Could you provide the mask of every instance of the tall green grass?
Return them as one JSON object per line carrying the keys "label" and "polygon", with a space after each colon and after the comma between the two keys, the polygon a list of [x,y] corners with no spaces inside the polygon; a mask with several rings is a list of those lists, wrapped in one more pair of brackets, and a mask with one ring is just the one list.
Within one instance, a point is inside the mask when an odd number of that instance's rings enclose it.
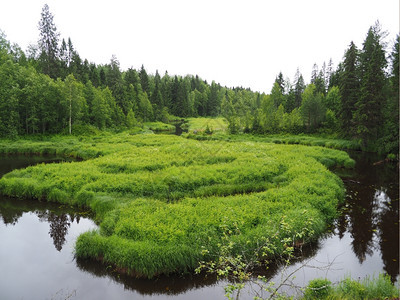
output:
{"label": "tall green grass", "polygon": [[[197,141],[169,135],[135,135],[122,134],[76,138],[70,137],[53,137],[43,141],[0,141],[0,152],[5,153],[43,153],[43,148],[56,153],[84,158],[84,161],[55,164],[43,164],[11,172],[0,179],[0,193],[16,197],[41,199],[78,206],[90,207],[95,213],[101,229],[80,235],[76,244],[76,256],[95,259],[112,264],[132,275],[150,277],[162,274],[190,271],[197,267],[199,261],[203,259],[202,250],[209,249],[209,258],[217,254],[218,246],[228,230],[230,237],[236,246],[231,250],[238,253],[256,251],[260,242],[273,235],[283,238],[294,236],[305,227],[309,227],[309,236],[304,237],[305,241],[313,240],[322,233],[337,214],[336,206],[344,198],[344,189],[341,180],[326,168],[335,165],[351,167],[354,163],[346,153],[331,149],[293,145],[281,145],[253,142]],[[283,250],[282,245],[276,245],[277,255]]]}
{"label": "tall green grass", "polygon": [[175,126],[173,125],[161,122],[145,122],[143,127],[146,129],[148,129],[157,132],[174,132],[175,130]]}
{"label": "tall green grass", "polygon": [[187,123],[185,125],[187,128],[189,132],[205,133],[205,132],[207,128],[211,131],[216,132],[226,132],[228,127],[228,123],[226,119],[222,117],[210,118],[202,117],[198,117],[196,118],[188,118],[186,119]]}
{"label": "tall green grass", "polygon": [[209,135],[210,136],[204,135],[193,134],[193,132],[190,132],[185,136],[190,139],[201,140],[210,140],[239,141],[243,142],[246,141],[259,142],[279,144],[296,145],[317,146],[341,150],[361,150],[361,143],[357,140],[350,140],[342,139],[334,137],[326,136],[314,136],[299,134],[301,135],[260,135],[240,134],[236,135],[228,134],[222,134],[222,132],[217,132],[217,134]]}
{"label": "tall green grass", "polygon": [[359,280],[355,280],[349,277],[347,277],[339,282],[338,284],[334,285],[328,280],[324,279],[313,279],[308,285],[305,290],[304,299],[315,299],[346,300],[383,299],[399,299],[399,287],[391,282],[390,276],[380,273],[378,277],[369,277]]}

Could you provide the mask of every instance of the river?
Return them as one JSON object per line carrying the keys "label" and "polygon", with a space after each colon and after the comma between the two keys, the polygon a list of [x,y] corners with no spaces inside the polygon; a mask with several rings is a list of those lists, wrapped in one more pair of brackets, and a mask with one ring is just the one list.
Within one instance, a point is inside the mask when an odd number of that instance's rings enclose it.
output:
{"label": "river", "polygon": [[[73,246],[78,235],[83,232],[97,228],[87,211],[81,211],[60,205],[29,200],[13,199],[2,197],[0,201],[0,299],[160,299],[224,299],[224,287],[228,282],[216,280],[213,276],[178,276],[162,277],[155,280],[140,280],[121,275],[97,263],[85,261],[75,260],[73,252]],[[357,160],[355,170],[335,170],[343,179],[347,191],[346,204],[341,207],[341,215],[327,234],[316,243],[303,249],[303,258],[283,272],[281,268],[271,268],[269,275],[274,282],[278,282],[295,269],[299,269],[292,283],[298,286],[305,286],[310,279],[317,277],[326,277],[335,283],[346,275],[350,275],[354,278],[362,278],[382,272],[388,272],[394,282],[399,279],[399,192],[398,165],[391,163],[372,164],[380,160],[378,155],[352,152],[351,156]],[[41,162],[52,163],[60,159],[52,157],[18,156],[2,156],[0,160],[0,176],[14,169]],[[252,299],[254,292],[249,285],[244,291],[241,299]]]}

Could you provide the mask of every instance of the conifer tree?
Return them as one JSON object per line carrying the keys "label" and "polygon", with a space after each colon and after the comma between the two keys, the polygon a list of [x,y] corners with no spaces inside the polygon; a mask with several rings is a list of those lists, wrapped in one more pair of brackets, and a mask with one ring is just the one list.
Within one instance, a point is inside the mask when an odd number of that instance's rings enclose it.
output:
{"label": "conifer tree", "polygon": [[143,65],[142,65],[139,73],[140,81],[143,91],[144,92],[146,92],[149,97],[150,95],[150,87],[149,78],[147,73]]}
{"label": "conifer tree", "polygon": [[39,24],[39,28],[40,34],[38,43],[40,51],[40,63],[42,72],[48,75],[53,78],[57,78],[59,75],[59,50],[58,46],[59,38],[59,34],[55,25],[53,19],[54,18],[49,9],[49,5],[45,4],[42,10],[41,17]]}
{"label": "conifer tree", "polygon": [[271,92],[270,96],[272,101],[274,104],[275,108],[277,108],[282,104],[284,103],[284,95],[282,94],[282,90],[280,86],[278,81],[275,81],[275,82],[271,91]]}
{"label": "conifer tree", "polygon": [[315,82],[318,76],[318,66],[315,62],[312,69],[311,78],[311,83],[314,84],[315,84]]}
{"label": "conifer tree", "polygon": [[384,117],[384,124],[382,136],[380,140],[381,152],[395,154],[399,155],[399,86],[400,82],[399,75],[399,48],[400,36],[398,35],[390,56],[391,61],[392,65],[390,77],[390,87],[389,92],[386,98],[385,106],[383,110]]}
{"label": "conifer tree", "polygon": [[325,95],[326,93],[326,92],[325,73],[323,69],[321,69],[318,74],[314,82],[316,88],[315,92],[317,93],[321,93]]}
{"label": "conifer tree", "polygon": [[62,39],[60,50],[60,60],[62,77],[65,78],[67,74],[67,66],[68,68],[67,59],[67,45],[65,41],[65,39]]}
{"label": "conifer tree", "polygon": [[280,72],[276,78],[275,81],[278,85],[280,89],[282,94],[284,93],[285,84],[285,80],[284,80],[282,72]]}
{"label": "conifer tree", "polygon": [[302,100],[302,93],[304,92],[305,88],[305,84],[304,79],[302,75],[299,70],[298,68],[295,75],[295,86],[294,90],[295,98],[295,107],[298,108],[301,106]]}
{"label": "conifer tree", "polygon": [[155,116],[156,119],[159,120],[161,119],[161,115],[163,107],[162,95],[161,94],[160,88],[161,82],[161,78],[158,72],[157,70],[154,79],[154,89],[152,93],[150,98],[150,102],[152,103],[154,109],[153,109]]}
{"label": "conifer tree", "polygon": [[354,117],[356,124],[357,135],[361,138],[364,146],[369,146],[371,142],[375,141],[381,132],[383,120],[382,115],[382,110],[385,100],[384,90],[386,82],[386,78],[385,69],[387,65],[384,48],[382,41],[384,34],[381,30],[378,21],[374,26],[370,27],[363,45],[362,51],[360,55],[360,95],[357,102]]}
{"label": "conifer tree", "polygon": [[339,86],[341,95],[341,102],[340,113],[342,129],[344,133],[350,134],[354,133],[354,127],[353,114],[355,110],[355,106],[358,99],[360,88],[359,84],[358,63],[358,50],[355,44],[351,41],[349,48],[346,52],[344,58],[343,66],[343,70],[340,75],[339,82],[340,82]]}
{"label": "conifer tree", "polygon": [[219,114],[220,110],[221,100],[218,95],[220,86],[213,81],[212,81],[210,90],[210,94],[208,102],[207,111],[207,115],[210,116],[216,116]]}
{"label": "conifer tree", "polygon": [[170,111],[171,105],[171,79],[167,72],[167,70],[161,80],[160,90],[163,102],[163,106],[166,107],[169,112],[172,112]]}
{"label": "conifer tree", "polygon": [[125,91],[124,84],[122,78],[122,74],[120,70],[120,64],[118,60],[114,54],[112,56],[110,63],[107,67],[106,79],[108,87],[109,87],[115,100],[118,105],[122,110],[125,115],[129,112],[129,106],[126,102]]}

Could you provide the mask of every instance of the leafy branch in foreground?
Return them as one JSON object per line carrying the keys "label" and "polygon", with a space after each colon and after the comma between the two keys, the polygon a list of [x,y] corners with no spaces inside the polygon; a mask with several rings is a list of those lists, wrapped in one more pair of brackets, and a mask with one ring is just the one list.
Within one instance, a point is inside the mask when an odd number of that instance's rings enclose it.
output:
{"label": "leafy branch in foreground", "polygon": [[[210,261],[210,251],[203,249],[203,256],[205,260],[200,263],[195,273],[199,273],[203,271],[217,275],[218,279],[227,279],[230,283],[224,287],[226,297],[230,300],[240,300],[241,293],[246,287],[255,300],[272,299],[294,299],[295,296],[289,296],[281,290],[285,287],[301,293],[298,299],[399,299],[399,287],[391,283],[390,276],[381,274],[377,277],[354,280],[348,277],[334,284],[326,278],[317,278],[310,281],[306,287],[302,287],[295,285],[294,281],[296,273],[304,268],[316,268],[327,272],[332,269],[335,259],[322,266],[314,266],[310,264],[310,259],[304,260],[297,268],[289,268],[292,262],[297,259],[296,255],[305,243],[310,242],[308,237],[314,234],[309,228],[313,221],[310,217],[298,233],[292,234],[294,226],[287,222],[283,216],[275,232],[272,236],[259,239],[259,247],[252,252],[246,251],[244,247],[232,241],[235,235],[240,234],[240,230],[237,226],[233,229],[229,229],[226,225],[221,225],[221,229],[224,229],[223,238],[218,246],[217,254]],[[266,275],[257,275],[260,266],[266,270],[273,264],[281,266],[279,283],[272,282]]]}
{"label": "leafy branch in foreground", "polygon": [[[255,276],[252,271],[259,267],[265,267],[266,271],[273,262],[283,265],[282,275],[295,257],[295,248],[301,249],[302,245],[308,242],[307,237],[313,236],[312,223],[312,218],[308,218],[302,229],[293,234],[293,225],[286,221],[286,217],[283,216],[275,233],[269,237],[264,237],[258,241],[258,247],[252,252],[247,251],[232,241],[231,237],[236,234],[240,234],[240,230],[237,226],[233,230],[226,227],[220,244],[218,244],[218,253],[214,259],[207,261],[201,261],[198,268],[196,269],[196,273],[204,272],[216,274],[219,279],[224,278],[231,282],[225,287],[225,295],[229,300],[239,299],[240,295],[246,284],[254,284],[259,287],[260,292],[254,291],[255,294],[254,299],[264,299],[261,294],[264,290],[269,296],[265,299],[282,298],[286,297],[280,293],[281,287],[289,285],[295,287],[291,282],[295,273],[301,269],[304,265],[284,276],[278,284],[273,283],[264,275]],[[202,253],[205,258],[208,258],[210,253],[206,248]]]}

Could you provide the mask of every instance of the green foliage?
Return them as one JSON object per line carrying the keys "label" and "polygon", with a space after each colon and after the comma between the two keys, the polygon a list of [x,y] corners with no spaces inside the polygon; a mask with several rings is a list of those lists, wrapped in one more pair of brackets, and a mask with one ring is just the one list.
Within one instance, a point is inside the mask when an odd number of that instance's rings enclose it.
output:
{"label": "green foliage", "polygon": [[137,125],[137,121],[135,117],[135,115],[132,109],[130,109],[128,113],[126,119],[128,120],[126,121],[128,129],[132,129],[133,128]]}
{"label": "green foliage", "polygon": [[351,300],[372,299],[394,299],[399,297],[399,289],[390,281],[390,276],[381,274],[377,277],[367,277],[361,280],[354,280],[349,277],[347,277],[336,285],[332,285],[330,281],[325,279],[315,279],[309,282],[309,283],[305,290],[304,299],[347,299]]}
{"label": "green foliage", "polygon": [[357,108],[354,113],[354,118],[357,130],[357,135],[362,138],[364,146],[368,146],[371,141],[376,141],[380,134],[380,128],[383,121],[382,111],[385,98],[384,90],[386,83],[385,70],[387,63],[382,42],[383,33],[378,22],[375,25],[370,27],[366,38],[363,44],[363,51],[360,56],[360,95],[356,104]]}
{"label": "green foliage", "polygon": [[[319,162],[343,165],[352,162],[346,154],[335,150],[295,145],[279,145],[251,142],[196,141],[175,136],[159,135],[132,135],[122,133],[115,135],[76,137],[53,137],[43,141],[36,140],[5,141],[0,143],[0,153],[52,153],[88,159],[80,162],[40,165],[9,173],[0,180],[0,193],[19,197],[28,197],[89,207],[94,211],[101,230],[83,235],[77,240],[76,251],[77,256],[94,258],[124,268],[130,273],[140,276],[152,277],[161,273],[183,272],[195,269],[202,258],[202,249],[208,249],[210,253],[209,260],[218,255],[219,244],[224,240],[224,232],[231,230],[229,237],[234,246],[229,250],[234,257],[244,249],[252,254],[264,238],[279,232],[278,238],[274,243],[274,253],[279,254],[285,249],[280,241],[289,238],[312,240],[321,234],[336,215],[336,206],[343,199],[344,193],[343,185],[338,177],[331,173]],[[299,235],[299,228],[308,228],[304,235]]]}
{"label": "green foliage", "polygon": [[[226,124],[208,124],[215,132],[271,134],[286,133],[294,134],[315,132],[340,135],[361,140],[363,148],[385,154],[398,152],[398,40],[390,56],[393,65],[391,75],[386,70],[385,36],[378,23],[370,28],[360,51],[352,42],[335,72],[330,61],[327,69],[324,64],[320,71],[315,63],[310,85],[306,85],[298,69],[293,84],[280,73],[277,77],[269,96],[243,88],[225,88],[213,81],[209,84],[197,76],[170,76],[167,71],[162,78],[157,71],[155,75],[147,73],[143,66],[138,70],[130,69],[123,71],[117,58],[113,55],[109,64],[97,65],[81,58],[69,38],[58,45],[58,33],[50,10],[45,4],[39,26],[40,34],[38,53],[31,49],[28,58],[18,46],[11,46],[2,33],[0,44],[0,136],[12,138],[25,134],[54,133],[72,132],[73,124],[94,126],[102,130],[123,130],[127,128],[136,133],[143,122],[163,121],[168,123],[169,113],[182,117],[212,116],[216,117],[223,116]],[[192,129],[202,132],[206,125]],[[202,135],[196,139],[209,139]]]}
{"label": "green foliage", "polygon": [[[274,228],[275,232],[268,232],[267,237],[263,236],[257,240],[256,247],[252,248],[246,247],[252,243],[248,240],[245,245],[237,243],[231,236],[240,233],[240,227],[235,223],[233,227],[222,224],[223,234],[221,241],[217,246],[217,255],[210,261],[201,261],[196,271],[197,274],[204,270],[209,273],[216,273],[218,278],[224,278],[234,283],[229,283],[225,288],[225,296],[229,299],[239,299],[240,292],[244,288],[246,283],[255,281],[252,271],[255,267],[264,267],[268,268],[273,259],[286,266],[288,266],[294,257],[294,252],[296,247],[296,243],[306,243],[315,233],[313,226],[314,221],[313,219],[314,215],[305,210],[300,214],[306,217],[306,221],[295,224],[290,221],[294,217],[284,215],[278,222],[279,225]],[[263,275],[257,277],[256,285],[260,287],[270,295],[268,299],[278,298],[279,299],[286,299],[286,296],[280,294],[280,290],[287,280],[293,278],[288,278],[276,285]],[[204,257],[210,256],[210,251],[203,248],[202,253]],[[258,296],[253,299],[263,299]]]}
{"label": "green foliage", "polygon": [[175,127],[174,125],[168,124],[161,122],[145,122],[143,125],[145,126],[143,127],[153,131],[159,132],[164,131],[168,132],[173,132],[175,131]]}
{"label": "green foliage", "polygon": [[304,124],[305,124],[310,132],[315,131],[316,128],[318,128],[324,119],[325,112],[325,108],[323,102],[323,94],[317,92],[315,84],[309,84],[306,88],[303,94],[303,101],[300,110],[303,117]]}
{"label": "green foliage", "polygon": [[224,132],[226,131],[228,127],[228,123],[226,119],[221,117],[217,118],[206,118],[202,117],[200,118],[187,118],[188,124],[187,122],[188,130],[188,131],[194,133],[192,132],[200,133],[205,131],[207,127],[213,129],[213,132]]}
{"label": "green foliage", "polygon": [[79,124],[75,124],[73,125],[72,126],[72,131],[74,135],[79,136],[88,136],[92,135],[93,136],[98,135],[101,133],[99,129],[94,126],[87,124],[88,125]]}
{"label": "green foliage", "polygon": [[[361,150],[361,146],[358,141],[342,139],[337,138],[331,135],[306,135],[302,134],[296,135],[292,135],[276,134],[259,136],[253,135],[246,135],[242,134],[234,135],[218,134],[211,137],[204,137],[202,136],[189,134],[187,137],[188,138],[200,140],[214,140],[237,141],[242,141],[261,142],[279,144],[297,144],[311,146],[322,146],[326,148],[330,148],[342,150]],[[351,167],[354,163],[354,161],[348,161],[344,163],[346,167]]]}
{"label": "green foliage", "polygon": [[315,279],[310,281],[305,290],[304,298],[308,300],[309,299],[326,299],[332,292],[332,285],[330,281],[326,279]]}

